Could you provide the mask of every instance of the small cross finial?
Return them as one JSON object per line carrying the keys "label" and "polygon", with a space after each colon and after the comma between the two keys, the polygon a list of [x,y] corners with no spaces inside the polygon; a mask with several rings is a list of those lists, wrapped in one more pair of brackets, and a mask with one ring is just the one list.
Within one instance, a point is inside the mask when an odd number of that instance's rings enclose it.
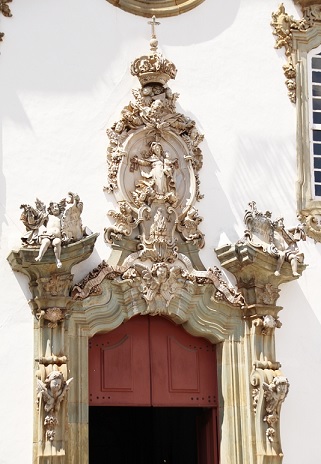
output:
{"label": "small cross finial", "polygon": [[156,19],[155,14],[152,18],[152,20],[148,22],[152,27],[152,38],[155,39],[156,39],[156,35],[155,26],[160,25],[160,22],[157,22]]}

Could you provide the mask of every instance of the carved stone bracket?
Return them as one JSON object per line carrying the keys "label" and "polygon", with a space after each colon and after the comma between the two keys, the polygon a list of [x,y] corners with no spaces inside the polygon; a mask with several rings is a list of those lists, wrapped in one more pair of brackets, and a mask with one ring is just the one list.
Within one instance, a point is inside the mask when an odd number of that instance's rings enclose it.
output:
{"label": "carved stone bracket", "polygon": [[251,376],[253,406],[253,410],[255,415],[256,431],[258,440],[265,452],[269,449],[268,454],[272,455],[275,453],[282,456],[282,452],[280,442],[280,436],[279,421],[281,406],[285,399],[288,393],[290,384],[287,378],[281,375],[278,363],[266,369],[258,363],[255,363]]}
{"label": "carved stone bracket", "polygon": [[61,256],[62,266],[57,268],[55,262],[55,258],[53,250],[49,249],[41,262],[34,261],[38,253],[38,249],[23,247],[16,251],[12,251],[8,257],[8,260],[13,270],[21,272],[27,275],[30,279],[29,284],[32,296],[29,304],[35,317],[40,320],[46,321],[49,327],[56,327],[58,323],[64,319],[68,313],[71,307],[72,299],[69,295],[73,278],[71,272],[71,267],[89,257],[92,252],[94,244],[97,238],[98,234],[92,234],[92,235],[62,248]]}

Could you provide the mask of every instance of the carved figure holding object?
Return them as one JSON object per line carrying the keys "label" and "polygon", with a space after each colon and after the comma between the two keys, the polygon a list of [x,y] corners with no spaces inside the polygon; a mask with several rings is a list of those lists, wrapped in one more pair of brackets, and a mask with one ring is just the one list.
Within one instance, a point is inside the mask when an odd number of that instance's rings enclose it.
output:
{"label": "carved figure holding object", "polygon": [[299,276],[299,273],[297,271],[297,267],[298,263],[303,263],[304,255],[299,250],[297,243],[298,241],[307,239],[302,227],[299,226],[293,229],[286,230],[284,226],[284,219],[281,217],[276,220],[273,224],[273,243],[277,251],[276,252],[278,258],[276,270],[274,274],[279,277],[280,271],[284,261],[290,262],[293,276]]}

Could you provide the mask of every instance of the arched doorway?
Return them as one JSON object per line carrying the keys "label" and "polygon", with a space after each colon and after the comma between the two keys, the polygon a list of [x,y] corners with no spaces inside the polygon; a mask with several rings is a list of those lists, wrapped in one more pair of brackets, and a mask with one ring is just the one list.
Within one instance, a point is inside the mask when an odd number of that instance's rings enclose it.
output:
{"label": "arched doorway", "polygon": [[89,340],[89,464],[100,464],[112,462],[114,464],[156,464],[160,463],[191,464],[218,464],[217,416],[217,375],[215,346],[205,339],[191,336],[180,327],[165,318],[144,316],[137,316],[108,334],[98,334]]}

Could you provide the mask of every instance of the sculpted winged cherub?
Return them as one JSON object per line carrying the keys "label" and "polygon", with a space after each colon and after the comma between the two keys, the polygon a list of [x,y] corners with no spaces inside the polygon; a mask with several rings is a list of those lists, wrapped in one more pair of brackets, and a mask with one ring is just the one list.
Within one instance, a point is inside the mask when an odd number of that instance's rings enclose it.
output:
{"label": "sculpted winged cherub", "polygon": [[33,246],[40,245],[39,252],[34,261],[40,262],[49,247],[53,248],[57,266],[59,269],[62,265],[61,260],[61,248],[63,243],[65,244],[79,240],[84,236],[84,233],[80,216],[83,208],[83,204],[77,194],[69,192],[69,199],[62,199],[59,203],[55,202],[51,202],[46,210],[45,204],[38,199],[36,201],[36,209],[29,205],[23,204],[20,208],[24,210],[20,218],[24,224],[27,230],[27,234],[21,239],[25,246]]}

